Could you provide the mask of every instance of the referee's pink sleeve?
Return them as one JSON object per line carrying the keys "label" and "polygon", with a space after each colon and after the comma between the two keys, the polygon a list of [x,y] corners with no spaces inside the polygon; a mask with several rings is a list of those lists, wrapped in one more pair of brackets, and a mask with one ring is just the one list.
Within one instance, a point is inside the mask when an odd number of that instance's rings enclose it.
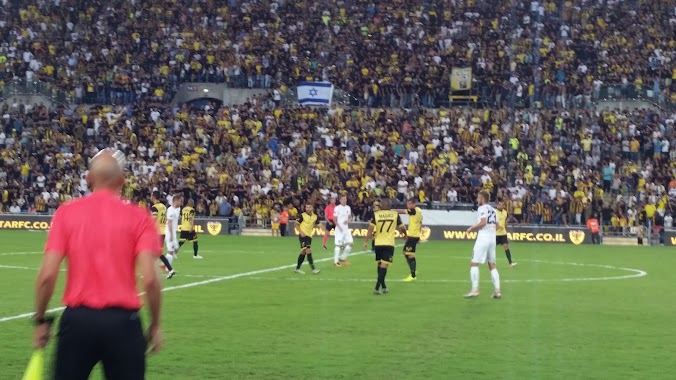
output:
{"label": "referee's pink sleeve", "polygon": [[59,208],[52,217],[50,229],[45,246],[45,253],[56,254],[65,257],[68,245],[67,223],[67,219],[62,216],[64,212],[64,208]]}
{"label": "referee's pink sleeve", "polygon": [[136,256],[142,252],[150,252],[159,257],[162,253],[162,248],[156,226],[155,221],[151,218],[150,214],[146,213],[148,215],[144,215],[143,220],[140,224],[139,233],[134,252]]}

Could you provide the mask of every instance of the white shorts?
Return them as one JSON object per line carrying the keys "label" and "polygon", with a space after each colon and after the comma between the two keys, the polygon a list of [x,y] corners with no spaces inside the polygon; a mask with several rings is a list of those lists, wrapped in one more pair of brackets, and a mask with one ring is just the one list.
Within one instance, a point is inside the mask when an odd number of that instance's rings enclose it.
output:
{"label": "white shorts", "polygon": [[165,235],[165,245],[168,251],[170,252],[174,252],[178,251],[179,245],[178,237],[178,233],[174,233],[174,241],[170,240],[170,238],[168,234]]}
{"label": "white shorts", "polygon": [[491,238],[480,238],[476,240],[473,251],[473,255],[471,261],[472,263],[483,264],[487,261],[492,264],[496,264],[496,242],[495,237]]}
{"label": "white shorts", "polygon": [[335,245],[337,246],[341,246],[349,244],[353,244],[353,238],[351,232],[348,230],[340,232],[336,230],[335,237]]}

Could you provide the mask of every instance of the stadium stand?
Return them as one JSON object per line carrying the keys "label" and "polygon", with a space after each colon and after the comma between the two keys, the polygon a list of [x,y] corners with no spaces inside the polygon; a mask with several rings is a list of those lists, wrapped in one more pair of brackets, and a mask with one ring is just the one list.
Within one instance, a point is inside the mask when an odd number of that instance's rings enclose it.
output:
{"label": "stadium stand", "polygon": [[[133,169],[124,192],[130,199],[145,200],[154,188],[167,192],[181,190],[196,200],[197,213],[212,216],[244,215],[264,225],[274,204],[291,205],[291,216],[304,201],[322,202],[333,193],[350,192],[359,218],[368,218],[374,198],[385,196],[400,200],[414,196],[429,207],[458,207],[472,202],[477,189],[488,188],[505,200],[515,222],[563,224],[582,224],[595,213],[612,229],[648,223],[661,225],[672,216],[676,199],[676,135],[674,131],[676,16],[664,1],[420,1],[227,1],[56,1],[8,2],[0,11],[0,89],[6,93],[17,86],[40,86],[62,94],[65,101],[78,105],[50,108],[36,104],[5,103],[2,112],[0,187],[4,212],[51,212],[62,202],[87,192],[83,177],[87,159],[104,146],[116,146],[126,152]],[[327,110],[277,105],[271,95],[255,98],[245,105],[226,107],[214,102],[199,106],[170,103],[179,84],[187,82],[219,82],[233,87],[274,89],[286,94],[299,80],[328,80],[353,97],[351,106],[336,105]],[[449,103],[449,73],[452,66],[471,66],[474,74],[473,95],[479,100],[464,107]],[[595,108],[601,98],[646,97],[654,100],[655,109]]]}

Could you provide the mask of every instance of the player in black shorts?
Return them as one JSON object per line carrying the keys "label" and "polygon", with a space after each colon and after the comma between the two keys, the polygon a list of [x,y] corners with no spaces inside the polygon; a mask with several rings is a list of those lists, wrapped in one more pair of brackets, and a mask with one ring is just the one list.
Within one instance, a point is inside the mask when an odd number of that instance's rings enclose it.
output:
{"label": "player in black shorts", "polygon": [[412,237],[408,236],[405,242],[404,247],[404,252],[406,252],[415,253],[416,251],[417,244],[419,243],[420,239],[419,237]]}
{"label": "player in black shorts", "polygon": [[196,231],[192,230],[193,231],[181,231],[180,233],[180,237],[181,245],[187,241],[193,242],[192,241],[197,241],[197,235]]}
{"label": "player in black shorts", "polygon": [[326,231],[330,232],[331,231],[335,229],[335,224],[334,224],[330,221],[326,221],[325,225]]}
{"label": "player in black shorts", "polygon": [[510,268],[512,268],[518,263],[513,262],[512,258],[508,239],[507,224],[508,213],[507,212],[503,201],[499,201],[497,205],[496,216],[497,214],[496,237],[496,246],[502,246],[505,252]]}
{"label": "player in black shorts", "polygon": [[193,258],[198,259],[204,258],[198,254],[199,246],[194,221],[196,213],[193,200],[189,198],[187,205],[181,210],[181,229],[179,243],[179,247],[180,247],[187,242],[192,242],[193,246]]}
{"label": "player in black shorts", "polygon": [[299,235],[300,248],[303,249],[309,249],[311,248],[312,238],[308,236],[300,237]]}
{"label": "player in black shorts", "polygon": [[502,245],[509,244],[508,240],[507,235],[499,235],[497,236],[496,237],[496,245]]}

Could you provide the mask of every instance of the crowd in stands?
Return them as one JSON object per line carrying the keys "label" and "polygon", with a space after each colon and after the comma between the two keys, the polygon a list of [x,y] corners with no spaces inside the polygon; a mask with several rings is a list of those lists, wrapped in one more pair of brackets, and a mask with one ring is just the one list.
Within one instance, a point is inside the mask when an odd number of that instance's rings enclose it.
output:
{"label": "crowd in stands", "polygon": [[[330,197],[346,190],[358,218],[366,220],[379,196],[402,200],[413,197],[431,207],[453,207],[472,202],[478,189],[485,188],[507,203],[513,223],[581,224],[597,213],[604,225],[615,228],[670,220],[676,198],[676,138],[673,113],[644,110],[598,110],[591,106],[605,91],[621,93],[646,88],[668,101],[676,92],[675,10],[662,1],[567,1],[395,0],[384,2],[345,0],[328,2],[315,0],[202,1],[118,0],[106,1],[44,0],[35,2],[6,2],[0,11],[0,85],[17,78],[44,81],[71,94],[78,106],[52,109],[39,105],[9,104],[2,111],[0,187],[3,212],[51,212],[62,202],[88,192],[84,175],[87,161],[99,149],[113,145],[125,151],[132,166],[124,195],[143,204],[155,188],[168,194],[179,190],[196,200],[197,213],[206,216],[245,215],[264,222],[274,207],[288,207],[292,216],[305,201],[320,205]],[[273,88],[285,92],[300,80],[329,80],[370,108],[337,106],[326,109],[264,106],[264,98],[240,106],[224,107],[214,102],[203,107],[169,104],[177,85],[184,82],[223,82],[232,86]],[[481,101],[480,107],[445,106],[449,95],[449,73],[452,66],[474,68],[474,93]]]}
{"label": "crowd in stands", "polygon": [[2,119],[0,187],[4,212],[51,212],[62,202],[88,192],[84,176],[87,160],[102,148],[112,146],[124,150],[131,165],[125,196],[144,203],[155,188],[168,194],[179,190],[196,200],[197,214],[208,216],[248,215],[251,220],[268,220],[272,207],[288,206],[292,215],[307,201],[320,206],[329,198],[346,190],[358,218],[367,219],[376,198],[387,197],[400,201],[413,197],[430,207],[452,207],[459,204],[472,204],[478,189],[489,189],[496,198],[504,199],[515,223],[581,224],[596,213],[607,226],[632,226],[649,221],[661,223],[676,207],[676,139],[674,118],[650,111],[602,111],[583,109],[535,111],[521,111],[511,118],[509,109],[442,108],[437,110],[416,109],[404,112],[389,109],[329,108],[282,108],[266,109],[250,104],[234,107],[207,106],[203,108],[139,103],[133,105],[67,108],[51,112],[44,107],[9,106]]}
{"label": "crowd in stands", "polygon": [[651,90],[655,99],[675,100],[676,16],[672,3],[658,0],[543,0],[395,0],[384,2],[361,0],[230,0],[226,1],[204,0],[171,1],[159,0],[68,0],[4,1],[0,11],[0,84],[15,79],[47,81],[70,94],[73,101],[97,104],[126,104],[145,98],[167,102],[181,82],[216,82],[238,87],[275,88],[285,92],[301,80],[327,80],[357,98],[362,105],[399,107],[448,105],[450,68],[473,67],[474,95],[490,106],[558,106],[583,105],[601,97]]}

